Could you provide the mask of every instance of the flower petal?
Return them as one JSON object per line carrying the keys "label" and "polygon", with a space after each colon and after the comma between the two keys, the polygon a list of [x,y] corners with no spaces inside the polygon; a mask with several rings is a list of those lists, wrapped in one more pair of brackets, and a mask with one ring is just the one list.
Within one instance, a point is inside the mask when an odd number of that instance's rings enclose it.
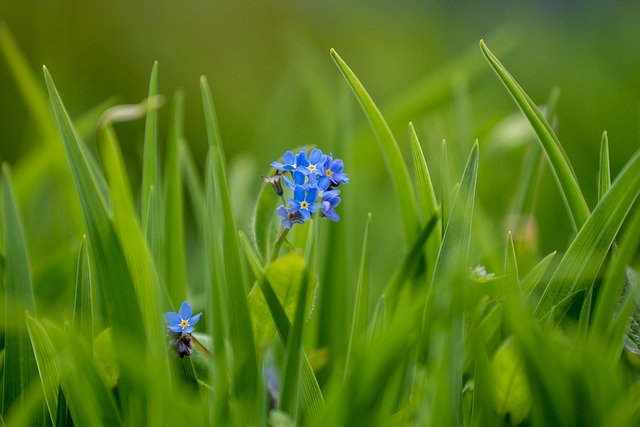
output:
{"label": "flower petal", "polygon": [[191,317],[188,322],[190,326],[192,326],[196,324],[200,319],[201,315],[202,317],[202,312],[199,313]]}
{"label": "flower petal", "polygon": [[181,305],[181,306],[178,313],[182,320],[183,319],[188,319],[191,317],[192,313],[192,308],[188,302],[189,301],[184,301]]}
{"label": "flower petal", "polygon": [[176,325],[172,325],[168,326],[168,329],[173,332],[175,333],[179,333],[182,332],[182,328],[179,323]]}
{"label": "flower petal", "polygon": [[195,329],[193,326],[186,326],[182,331],[183,333],[188,334],[192,333]]}
{"label": "flower petal", "polygon": [[322,159],[323,154],[321,150],[317,148],[316,148],[311,151],[311,152],[309,156],[309,163],[315,165],[317,165]]}
{"label": "flower petal", "polygon": [[173,312],[166,312],[164,315],[167,327],[170,327],[174,325],[179,325],[181,321],[180,317],[177,313]]}

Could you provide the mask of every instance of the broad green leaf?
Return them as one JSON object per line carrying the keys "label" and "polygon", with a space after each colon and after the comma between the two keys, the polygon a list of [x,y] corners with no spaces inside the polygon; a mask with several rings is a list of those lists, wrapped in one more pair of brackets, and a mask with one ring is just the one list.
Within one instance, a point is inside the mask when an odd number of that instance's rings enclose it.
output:
{"label": "broad green leaf", "polygon": [[[257,283],[261,290],[264,299],[267,305],[281,341],[285,343],[288,341],[291,325],[286,312],[279,299],[264,273],[258,255],[254,251],[253,247],[244,234],[240,233],[246,255],[252,270],[257,279]],[[312,422],[318,419],[324,408],[324,399],[313,370],[307,356],[303,351],[302,357],[301,376],[301,384],[300,389],[302,397],[302,411],[306,419]]]}
{"label": "broad green leaf", "polygon": [[171,303],[176,306],[186,299],[186,278],[183,200],[183,191],[180,166],[179,149],[179,142],[183,137],[184,107],[184,95],[182,91],[177,91],[174,97],[173,112],[167,147],[164,188],[164,259],[162,265],[165,286],[168,291]]}
{"label": "broad green leaf", "polygon": [[54,347],[46,331],[35,317],[28,313],[26,315],[26,324],[33,351],[37,365],[40,379],[44,393],[45,400],[52,423],[55,422],[58,403],[59,377],[58,369],[55,363],[56,356]]}
{"label": "broad green leaf", "polygon": [[598,201],[601,201],[606,193],[611,187],[611,180],[610,167],[609,152],[608,135],[606,131],[602,135],[600,149],[599,165],[598,184]]}
{"label": "broad green leaf", "polygon": [[542,147],[549,161],[551,168],[564,200],[572,222],[576,229],[580,229],[587,220],[590,212],[570,163],[553,129],[538,108],[499,61],[491,52],[482,39],[479,46],[486,58],[500,79],[529,121],[536,132]]}
{"label": "broad green leaf", "polygon": [[77,262],[76,274],[75,295],[73,322],[73,327],[79,337],[83,337],[89,345],[93,340],[93,318],[92,285],[89,260],[87,248],[87,237],[83,236]]}
{"label": "broad green leaf", "polygon": [[4,244],[5,257],[4,296],[4,346],[5,350],[4,354],[2,390],[2,413],[6,415],[9,408],[14,402],[20,401],[28,385],[37,375],[37,366],[27,332],[25,321],[25,310],[35,314],[35,306],[29,258],[22,222],[18,209],[12,185],[9,168],[5,163],[2,167],[1,194],[1,216]]}
{"label": "broad green leaf", "polygon": [[237,418],[236,422],[242,424],[250,424],[255,420],[258,391],[258,367],[256,357],[256,351],[247,299],[246,279],[240,255],[237,232],[232,214],[232,210],[220,137],[211,91],[204,75],[200,81],[207,136],[209,143],[209,165],[207,171],[215,189],[213,197],[214,217],[206,220],[219,221],[220,232],[215,238],[217,243],[212,247],[220,253],[216,258],[222,261],[218,267],[223,269],[227,279],[220,285],[224,294],[223,300],[227,319],[229,343],[233,352],[233,364],[230,371],[234,396],[239,401],[235,414]]}
{"label": "broad green leaf", "polygon": [[390,178],[393,183],[398,200],[405,233],[405,238],[408,245],[412,240],[418,229],[418,217],[416,199],[407,166],[397,143],[387,123],[373,100],[357,77],[335,50],[331,49],[331,55],[359,101],[375,132]]}
{"label": "broad green leaf", "polygon": [[303,268],[299,280],[298,292],[295,313],[285,350],[281,396],[281,407],[283,411],[292,415],[294,419],[298,420],[298,397],[301,384],[301,363],[303,351],[303,333],[308,311],[307,307],[311,284],[311,272],[316,263],[318,227],[319,223],[317,218],[312,223],[305,250]]}
{"label": "broad green leaf", "polygon": [[[264,272],[267,280],[286,313],[288,321],[293,322],[293,317],[296,309],[298,296],[300,290],[301,280],[304,268],[304,262],[302,254],[297,251],[291,251],[268,265]],[[260,288],[259,284],[255,284],[248,296],[248,302],[257,342],[260,345],[272,339],[276,329],[268,305]],[[307,311],[306,316],[310,315],[311,305],[315,296],[316,281],[312,279],[307,296]]]}
{"label": "broad green leaf", "polygon": [[532,398],[527,379],[523,361],[519,351],[513,339],[507,339],[495,353],[491,362],[491,370],[493,378],[493,388],[496,412],[504,419],[508,419],[512,425],[518,425],[526,418],[531,410],[532,402]]}
{"label": "broad green leaf", "polygon": [[637,197],[640,192],[640,151],[638,151],[627,164],[618,176],[611,187],[572,242],[559,264],[536,308],[536,316],[545,317],[555,311],[558,319],[562,317],[566,308],[562,303],[572,296],[576,292],[589,289],[593,283],[622,224]]}

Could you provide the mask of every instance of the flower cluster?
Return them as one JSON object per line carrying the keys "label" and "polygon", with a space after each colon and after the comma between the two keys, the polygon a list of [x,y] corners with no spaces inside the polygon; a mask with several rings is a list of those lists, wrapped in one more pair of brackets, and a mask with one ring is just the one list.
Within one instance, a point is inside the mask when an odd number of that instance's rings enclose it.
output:
{"label": "flower cluster", "polygon": [[304,147],[296,156],[289,150],[283,155],[283,163],[275,162],[271,164],[277,171],[274,176],[265,178],[266,182],[271,184],[278,195],[283,196],[283,188],[280,180],[282,179],[287,187],[293,191],[293,197],[288,200],[288,204],[280,205],[277,209],[277,215],[281,218],[283,227],[289,229],[296,223],[301,224],[311,218],[313,214],[317,212],[333,221],[338,221],[339,217],[335,209],[341,201],[340,192],[337,188],[341,184],[349,182],[348,176],[343,172],[344,165],[341,159],[334,159],[331,154],[327,155],[317,148],[308,153]]}
{"label": "flower cluster", "polygon": [[192,348],[192,342],[193,338],[191,334],[195,329],[194,325],[199,321],[202,314],[201,312],[193,316],[192,306],[185,300],[181,305],[178,313],[174,312],[167,312],[164,314],[166,326],[169,332],[173,335],[171,343],[180,358],[191,355],[193,351]]}

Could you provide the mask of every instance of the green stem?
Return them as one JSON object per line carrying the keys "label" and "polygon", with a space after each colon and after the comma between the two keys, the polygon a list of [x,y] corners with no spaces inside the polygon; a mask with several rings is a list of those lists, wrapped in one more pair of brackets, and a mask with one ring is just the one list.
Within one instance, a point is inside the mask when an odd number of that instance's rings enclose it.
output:
{"label": "green stem", "polygon": [[277,257],[281,247],[284,241],[289,230],[289,229],[283,227],[275,243],[274,247],[270,261],[273,262]]}

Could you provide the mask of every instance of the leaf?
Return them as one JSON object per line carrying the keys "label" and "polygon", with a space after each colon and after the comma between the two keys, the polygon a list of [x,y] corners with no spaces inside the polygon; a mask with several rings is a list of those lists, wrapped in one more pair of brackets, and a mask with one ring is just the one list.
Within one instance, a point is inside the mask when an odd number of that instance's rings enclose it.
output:
{"label": "leaf", "polygon": [[[304,270],[304,259],[300,252],[292,251],[274,261],[267,266],[264,273],[273,291],[280,302],[290,323],[293,319],[297,304],[297,300],[300,289],[302,275]],[[249,294],[248,302],[257,342],[259,345],[269,341],[273,336],[276,330],[268,305],[258,284],[256,283]],[[315,296],[316,279],[310,285],[306,303],[307,308],[306,317],[309,316]]]}
{"label": "leaf", "polygon": [[608,135],[606,131],[602,134],[601,142],[599,163],[598,186],[598,201],[601,201],[606,193],[611,187],[610,164],[609,156],[609,152]]}
{"label": "leaf", "polygon": [[525,295],[529,295],[535,288],[543,277],[549,266],[553,260],[557,252],[552,252],[544,258],[535,266],[531,270],[520,282],[520,287],[522,291]]}
{"label": "leaf", "polygon": [[481,39],[480,47],[484,55],[513,98],[527,118],[536,132],[542,147],[546,154],[555,178],[570,216],[572,223],[576,229],[580,229],[589,217],[589,209],[580,188],[570,163],[553,129],[538,108],[499,61],[491,52]]}
{"label": "leaf", "polygon": [[25,310],[35,314],[35,305],[31,277],[28,252],[24,235],[22,222],[18,209],[13,191],[9,167],[4,163],[2,167],[1,196],[1,217],[5,252],[4,307],[4,354],[2,390],[2,412],[5,416],[9,408],[15,402],[20,401],[28,385],[37,375],[37,366],[27,332],[25,321]]}
{"label": "leaf", "polygon": [[491,362],[491,370],[493,378],[493,388],[495,399],[496,410],[504,420],[508,420],[513,425],[519,425],[528,415],[531,410],[532,400],[524,365],[521,355],[513,339],[507,339],[496,352]]}
{"label": "leaf", "polygon": [[183,137],[184,105],[184,95],[182,91],[177,91],[174,97],[174,109],[171,124],[166,156],[164,191],[164,259],[162,265],[165,286],[168,291],[171,303],[176,306],[186,299],[186,276],[184,235],[183,192],[181,176],[179,153],[179,142]]}
{"label": "leaf", "polygon": [[[150,206],[151,200],[150,193],[154,188],[157,193],[159,190],[160,178],[158,152],[158,111],[155,107],[146,110],[146,118],[143,151],[142,185],[141,200],[141,207],[142,229],[146,230],[151,217],[159,212],[159,206]],[[158,62],[156,61],[152,68],[149,84],[148,97],[150,99],[154,98],[157,94],[158,86]],[[153,236],[147,234],[147,240],[152,239]],[[156,204],[161,198],[155,198]]]}
{"label": "leaf", "polygon": [[622,224],[640,191],[640,149],[634,155],[620,173],[611,187],[572,242],[555,271],[536,308],[536,316],[545,317],[555,311],[558,321],[562,316],[566,308],[562,303],[576,292],[589,289],[593,283]]}
{"label": "leaf", "polygon": [[204,191],[197,167],[194,161],[188,145],[185,140],[181,140],[179,145],[181,169],[183,173],[183,180],[185,181],[188,194],[191,204],[194,217],[200,234],[203,234],[204,226],[204,214],[203,210],[204,204]]}
{"label": "leaf", "polygon": [[407,167],[397,143],[380,111],[358,78],[335,50],[331,49],[330,53],[360,103],[374,130],[391,180],[395,189],[404,226],[406,243],[411,242],[418,229],[418,216],[416,204],[416,199]]}
{"label": "leaf", "polygon": [[276,206],[279,200],[270,185],[263,184],[258,195],[254,213],[253,224],[253,239],[256,249],[263,260],[271,259],[271,255],[268,251],[269,247],[269,243],[273,241],[275,237],[271,226],[274,218]]}
{"label": "leaf", "polygon": [[206,220],[219,222],[220,232],[215,238],[217,242],[212,248],[217,251],[218,268],[223,269],[226,278],[221,285],[225,314],[227,318],[229,344],[233,352],[234,359],[231,370],[232,388],[235,398],[239,400],[235,413],[238,418],[236,422],[240,424],[253,424],[256,414],[256,406],[258,402],[258,370],[255,345],[246,294],[246,280],[239,249],[238,236],[233,217],[219,132],[211,91],[204,75],[200,82],[209,149],[207,173],[215,189],[212,199],[215,217]]}
{"label": "leaf", "polygon": [[92,343],[93,339],[93,315],[92,286],[89,259],[87,249],[87,239],[84,235],[78,256],[76,274],[75,299],[74,305],[73,326],[79,336],[85,339],[87,343]]}
{"label": "leaf", "polygon": [[26,315],[26,324],[28,333],[37,365],[39,376],[41,382],[48,411],[52,422],[55,422],[58,403],[59,377],[58,369],[55,363],[56,354],[52,343],[46,331],[35,317],[28,313]]}

